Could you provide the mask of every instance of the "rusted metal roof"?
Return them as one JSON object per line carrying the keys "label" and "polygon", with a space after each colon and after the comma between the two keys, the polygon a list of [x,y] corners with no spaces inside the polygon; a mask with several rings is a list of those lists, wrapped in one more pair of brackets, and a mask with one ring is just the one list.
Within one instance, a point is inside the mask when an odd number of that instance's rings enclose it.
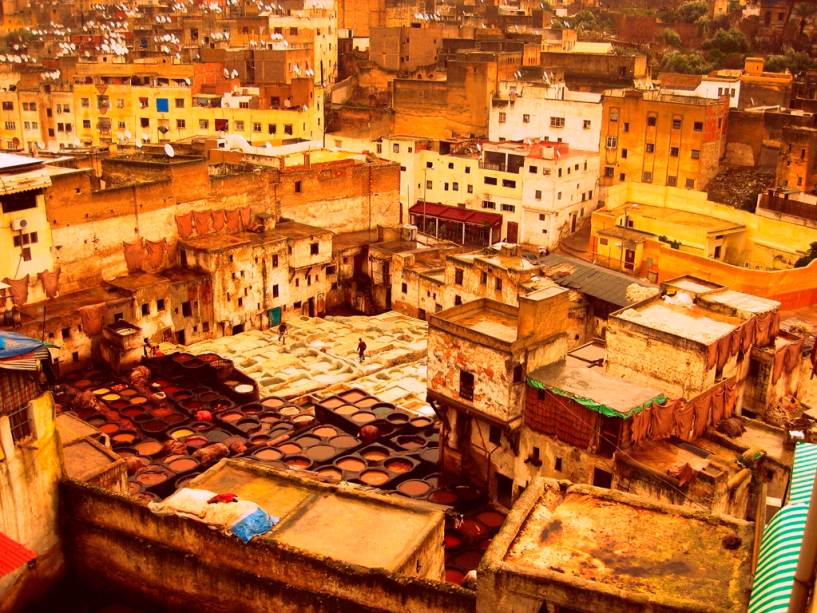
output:
{"label": "rusted metal roof", "polygon": [[0,578],[22,566],[37,558],[38,554],[34,551],[8,537],[0,531]]}

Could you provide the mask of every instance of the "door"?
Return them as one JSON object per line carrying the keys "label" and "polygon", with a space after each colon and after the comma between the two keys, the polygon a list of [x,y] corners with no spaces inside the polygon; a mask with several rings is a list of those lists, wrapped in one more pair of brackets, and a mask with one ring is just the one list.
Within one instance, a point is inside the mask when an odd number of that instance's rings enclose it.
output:
{"label": "door", "polygon": [[631,249],[626,249],[624,259],[624,268],[631,271],[634,270],[635,258],[635,250]]}
{"label": "door", "polygon": [[571,233],[575,233],[576,229],[576,224],[577,218],[576,213],[572,213],[571,216]]}
{"label": "door", "polygon": [[282,311],[280,306],[268,310],[269,322],[270,327],[276,326],[280,324]]}
{"label": "door", "polygon": [[518,223],[514,222],[507,222],[507,242],[512,243],[516,243],[518,240]]}

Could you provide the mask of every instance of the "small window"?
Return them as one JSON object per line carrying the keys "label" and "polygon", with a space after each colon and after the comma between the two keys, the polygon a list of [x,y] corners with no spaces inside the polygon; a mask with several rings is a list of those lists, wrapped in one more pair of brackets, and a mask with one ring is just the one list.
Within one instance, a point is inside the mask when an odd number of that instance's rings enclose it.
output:
{"label": "small window", "polygon": [[502,186],[504,187],[511,188],[515,188],[516,186],[516,180],[504,179],[502,181]]}
{"label": "small window", "polygon": [[461,305],[462,303],[462,297],[459,295],[455,295],[455,300],[454,302],[455,306]]}
{"label": "small window", "polygon": [[71,335],[70,328],[66,327],[61,329],[61,335],[63,339],[69,339]]}
{"label": "small window", "polygon": [[463,269],[456,268],[455,270],[455,274],[454,283],[457,285],[462,285],[463,283],[464,272]]}
{"label": "small window", "polygon": [[666,182],[667,186],[677,186],[677,177],[675,176],[668,176]]}
{"label": "small window", "polygon": [[513,382],[518,383],[522,382],[524,378],[524,368],[521,364],[517,365],[513,368]]}
{"label": "small window", "polygon": [[610,166],[606,166],[604,172],[604,176],[607,177],[613,177],[614,175],[614,168]]}
{"label": "small window", "polygon": [[608,136],[606,140],[606,148],[609,149],[615,149],[617,146],[617,139],[616,137]]}
{"label": "small window", "polygon": [[302,192],[302,181],[298,180],[294,182],[294,190],[297,194]]}
{"label": "small window", "polygon": [[677,147],[671,147],[670,152],[670,156],[673,157],[678,157],[679,153],[679,148]]}
{"label": "small window", "polygon": [[400,151],[400,146],[398,143],[394,143],[392,147],[393,153],[399,153]]}
{"label": "small window", "polygon": [[562,458],[560,457],[556,457],[554,461],[554,470],[560,472],[562,471]]}
{"label": "small window", "polygon": [[624,148],[621,151],[621,156],[623,159],[627,159],[628,155],[628,149]]}
{"label": "small window", "polygon": [[675,129],[680,129],[682,124],[682,122],[680,118],[674,118],[672,121],[672,128]]}
{"label": "small window", "polygon": [[693,130],[697,132],[701,132],[703,129],[703,122],[697,121],[693,123]]}
{"label": "small window", "polygon": [[165,300],[163,299],[157,299],[157,311],[164,311],[165,309]]}
{"label": "small window", "polygon": [[648,116],[647,121],[647,125],[650,126],[656,126],[657,120],[656,116]]}
{"label": "small window", "polygon": [[501,206],[501,210],[505,212],[511,212],[511,213],[515,212],[515,205],[506,204],[502,204]]}
{"label": "small window", "polygon": [[502,124],[506,123],[506,118],[507,120],[506,113],[504,112],[499,112],[498,121],[501,125]]}
{"label": "small window", "polygon": [[617,108],[611,108],[609,114],[609,120],[612,122],[617,122],[619,119],[619,109]]}
{"label": "small window", "polygon": [[141,312],[142,316],[148,316],[150,313],[150,307],[148,303],[143,303],[141,306]]}
{"label": "small window", "polygon": [[279,266],[279,257],[277,254],[272,256],[272,267],[276,268],[277,267]]}
{"label": "small window", "polygon": [[466,400],[473,400],[474,394],[474,377],[473,373],[462,370],[460,372],[460,397]]}
{"label": "small window", "polygon": [[175,101],[175,107],[178,108],[184,108],[185,106],[185,102],[183,98],[176,98]]}
{"label": "small window", "polygon": [[587,130],[591,128],[591,120],[583,120],[583,129]]}
{"label": "small window", "polygon": [[501,442],[501,430],[499,426],[493,424],[489,426],[489,442],[494,445],[499,445]]}
{"label": "small window", "polygon": [[488,176],[484,177],[484,183],[488,185],[497,185],[497,178],[495,177],[491,177]]}
{"label": "small window", "polygon": [[404,294],[408,293],[407,292],[407,283],[403,282],[402,284],[401,282],[401,292]]}
{"label": "small window", "polygon": [[644,171],[642,175],[642,182],[649,183],[653,182],[652,181],[652,173],[648,171]]}
{"label": "small window", "polygon": [[483,285],[487,285],[488,277],[488,276],[487,272],[482,272],[481,275],[481,284]]}
{"label": "small window", "polygon": [[689,189],[693,189],[695,185],[694,179],[688,177],[685,181],[685,187]]}
{"label": "small window", "polygon": [[565,118],[563,117],[551,117],[550,120],[550,126],[553,128],[563,128],[565,125]]}
{"label": "small window", "polygon": [[192,314],[192,309],[190,301],[186,301],[182,303],[182,315],[185,317],[190,317]]}
{"label": "small window", "polygon": [[500,278],[496,278],[495,281],[495,290],[497,291],[501,291],[502,289],[502,279]]}
{"label": "small window", "polygon": [[318,255],[319,253],[319,243],[315,242],[310,244],[310,254],[313,255]]}
{"label": "small window", "polygon": [[275,298],[279,297],[279,286],[278,284],[274,284],[272,288],[272,294],[273,298]]}
{"label": "small window", "polygon": [[700,159],[700,150],[691,150],[691,158],[694,159]]}
{"label": "small window", "polygon": [[528,114],[523,114],[523,123],[527,124],[530,123],[530,115]]}
{"label": "small window", "polygon": [[542,191],[540,190],[535,190],[535,199],[537,200],[541,200],[542,198]]}
{"label": "small window", "polygon": [[648,153],[653,153],[655,149],[655,147],[654,143],[646,143],[645,147],[645,151]]}
{"label": "small window", "polygon": [[8,414],[13,442],[17,443],[32,436],[33,434],[33,426],[30,414],[29,403],[26,403],[19,407],[12,409]]}

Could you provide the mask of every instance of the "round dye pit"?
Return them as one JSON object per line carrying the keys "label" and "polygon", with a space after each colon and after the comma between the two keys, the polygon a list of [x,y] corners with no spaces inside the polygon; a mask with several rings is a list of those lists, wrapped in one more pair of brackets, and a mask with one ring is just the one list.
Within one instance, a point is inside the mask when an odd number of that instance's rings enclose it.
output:
{"label": "round dye pit", "polygon": [[305,450],[304,455],[311,459],[316,463],[326,462],[336,455],[338,451],[333,447],[326,444],[319,444],[314,446],[310,447]]}
{"label": "round dye pit", "polygon": [[377,486],[384,484],[391,478],[387,472],[377,469],[369,469],[362,472],[359,477],[361,481],[368,485]]}
{"label": "round dye pit", "polygon": [[340,435],[334,437],[329,440],[329,444],[338,449],[351,449],[357,446],[360,442],[355,438],[348,435]]}
{"label": "round dye pit", "polygon": [[322,425],[314,429],[312,432],[314,435],[323,438],[330,438],[334,437],[338,435],[338,430],[331,426]]}
{"label": "round dye pit", "polygon": [[140,456],[148,457],[156,455],[162,451],[162,443],[153,439],[147,439],[134,444],[133,447]]}
{"label": "round dye pit", "polygon": [[336,413],[340,415],[347,416],[347,417],[359,412],[359,408],[353,405],[346,404],[339,406],[335,409]]}
{"label": "round dye pit", "polygon": [[209,439],[207,437],[200,435],[194,435],[186,438],[185,443],[189,449],[197,449],[206,445],[209,443]]}
{"label": "round dye pit", "polygon": [[431,419],[424,417],[416,417],[409,420],[410,425],[416,428],[424,428],[432,425],[434,423]]}
{"label": "round dye pit", "polygon": [[459,531],[468,542],[475,543],[487,535],[487,528],[482,523],[477,520],[472,518],[469,518],[462,521],[459,526]]}
{"label": "round dye pit", "polygon": [[280,415],[286,417],[293,417],[299,415],[301,412],[299,408],[291,405],[282,408],[279,412]]}
{"label": "round dye pit", "polygon": [[345,471],[354,472],[359,472],[366,468],[366,463],[362,460],[357,458],[351,457],[347,457],[339,460],[335,463],[335,466]]}
{"label": "round dye pit", "polygon": [[197,460],[191,457],[179,457],[166,464],[169,469],[176,473],[184,473],[196,468],[200,465]]}
{"label": "round dye pit", "polygon": [[448,490],[436,490],[429,495],[429,501],[446,506],[453,506],[457,501],[457,496],[452,492]]}
{"label": "round dye pit", "polygon": [[465,577],[465,572],[457,568],[449,566],[446,566],[445,571],[445,575],[447,583],[452,583],[457,585],[461,585]]}
{"label": "round dye pit", "polygon": [[317,445],[321,443],[321,439],[316,436],[309,435],[306,435],[298,437],[297,441],[301,446],[305,448],[310,447]]}
{"label": "round dye pit", "polygon": [[312,465],[312,461],[308,458],[303,456],[290,456],[284,460],[286,464],[290,469],[297,470],[306,470]]}
{"label": "round dye pit", "polygon": [[280,445],[278,448],[283,454],[288,455],[300,453],[302,450],[301,446],[293,442],[288,442]]}
{"label": "round dye pit", "polygon": [[275,449],[267,447],[256,450],[252,455],[256,458],[263,461],[271,461],[278,460],[282,458],[282,453]]}
{"label": "round dye pit", "polygon": [[496,511],[490,510],[479,513],[476,517],[477,520],[489,529],[494,530],[499,529],[504,522],[505,518],[505,515]]}
{"label": "round dye pit", "polygon": [[333,397],[325,400],[321,403],[322,406],[330,410],[334,410],[344,404],[345,404],[343,400],[337,397]]}
{"label": "round dye pit", "polygon": [[403,449],[412,451],[425,446],[425,441],[422,437],[407,435],[399,436],[395,439],[396,444]]}
{"label": "round dye pit", "polygon": [[134,442],[137,438],[136,434],[132,432],[125,431],[121,431],[116,433],[111,436],[111,440],[113,444],[118,445],[129,445]]}
{"label": "round dye pit", "polygon": [[414,465],[409,460],[398,458],[385,461],[384,464],[384,468],[391,472],[401,474],[411,471]]}
{"label": "round dye pit", "polygon": [[422,480],[416,479],[412,479],[403,482],[396,487],[398,491],[408,496],[416,498],[421,498],[427,495],[432,489],[430,485]]}
{"label": "round dye pit", "polygon": [[390,456],[389,452],[385,448],[378,447],[374,448],[371,448],[361,452],[361,456],[370,462],[379,462],[384,460]]}
{"label": "round dye pit", "polygon": [[315,472],[322,477],[334,481],[340,481],[342,477],[342,472],[334,467],[322,467]]}
{"label": "round dye pit", "polygon": [[178,428],[170,431],[168,434],[171,438],[176,439],[180,439],[194,434],[194,431],[189,428],[184,427]]}
{"label": "round dye pit", "polygon": [[277,410],[285,404],[284,400],[276,397],[271,397],[265,399],[261,401],[262,406],[266,409],[271,410]]}
{"label": "round dye pit", "polygon": [[463,544],[463,540],[455,531],[451,531],[445,533],[444,540],[444,547],[447,549],[455,549]]}
{"label": "round dye pit", "polygon": [[369,423],[375,421],[376,417],[372,412],[361,411],[351,415],[351,420],[355,423],[359,425]]}

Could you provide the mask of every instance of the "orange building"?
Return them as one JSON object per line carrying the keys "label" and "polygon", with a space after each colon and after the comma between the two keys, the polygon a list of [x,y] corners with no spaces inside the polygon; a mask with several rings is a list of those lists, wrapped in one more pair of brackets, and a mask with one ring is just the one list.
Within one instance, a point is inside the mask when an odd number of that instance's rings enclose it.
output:
{"label": "orange building", "polygon": [[607,186],[633,181],[702,190],[718,170],[719,161],[725,153],[725,137],[729,107],[728,97],[724,96],[717,100],[688,96],[664,94],[658,92],[630,89],[607,91],[603,97],[602,133],[600,142],[601,152],[601,186]]}

